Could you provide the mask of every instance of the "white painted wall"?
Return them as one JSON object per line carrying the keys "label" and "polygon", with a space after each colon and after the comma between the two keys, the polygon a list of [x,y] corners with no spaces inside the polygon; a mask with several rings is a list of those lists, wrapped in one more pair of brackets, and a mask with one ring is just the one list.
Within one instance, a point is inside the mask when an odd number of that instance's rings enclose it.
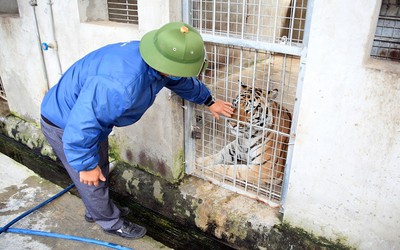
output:
{"label": "white painted wall", "polygon": [[[38,117],[39,111],[38,107],[46,87],[45,79],[41,65],[40,56],[40,52],[36,38],[34,22],[30,22],[33,18],[33,14],[29,12],[28,3],[27,6],[20,7],[20,16],[4,16],[0,17],[0,74],[9,102],[10,109],[28,118],[33,118]],[[27,97],[20,101],[11,101],[22,99],[21,96]],[[31,59],[36,57],[36,61]]]}
{"label": "white painted wall", "polygon": [[[43,52],[48,78],[48,83],[43,69],[41,57],[41,50],[36,33],[36,28],[33,8],[28,1],[17,0],[20,13],[19,17],[11,16],[0,16],[0,73],[7,96],[11,111],[24,118],[39,123],[41,101],[47,90],[47,85],[51,86],[55,85],[63,72],[76,61],[88,53],[106,44],[140,39],[146,32],[157,28],[170,21],[180,20],[181,2],[176,0],[166,1],[138,1],[140,24],[136,25],[102,21],[104,17],[104,8],[106,0],[56,1],[49,5],[50,0],[39,0],[36,11],[41,40],[46,43],[58,45],[58,50],[50,49]],[[145,153],[146,159],[152,161],[157,172],[160,166],[165,167],[162,171],[164,176],[168,179],[174,178],[179,169],[173,169],[177,152],[181,152],[183,148],[183,113],[179,99],[170,98],[170,91],[165,90],[160,92],[154,106],[143,116],[142,120],[133,126],[116,129],[115,137],[120,139],[119,147],[123,158],[128,161],[139,162],[140,154]],[[54,18],[54,36],[51,18],[51,12]],[[149,141],[143,138],[157,138]],[[138,147],[139,143],[145,147]]]}
{"label": "white painted wall", "polygon": [[380,1],[315,1],[312,19],[307,64],[301,101],[297,132],[284,220],[314,233],[334,240],[339,239],[361,249],[400,249],[400,63],[381,63],[380,67],[391,71],[372,69],[369,55],[377,18],[380,7]]}

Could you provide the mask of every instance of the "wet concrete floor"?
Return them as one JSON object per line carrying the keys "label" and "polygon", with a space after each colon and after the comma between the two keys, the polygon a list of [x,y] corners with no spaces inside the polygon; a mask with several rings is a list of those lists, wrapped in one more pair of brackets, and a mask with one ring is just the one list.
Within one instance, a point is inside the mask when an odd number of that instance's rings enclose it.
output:
{"label": "wet concrete floor", "polygon": [[[148,236],[142,238],[137,240],[129,240],[116,236],[105,234],[97,224],[93,223],[89,223],[84,220],[84,215],[85,209],[80,199],[77,196],[67,193],[17,222],[10,228],[17,228],[35,230],[82,237],[116,244],[128,248],[140,250],[172,249]],[[64,189],[40,177],[25,166],[17,162],[5,155],[0,153],[0,227],[2,227],[15,218],[26,211],[34,207],[63,190]],[[107,249],[112,249],[107,247],[82,242],[31,235],[8,233],[0,233],[0,249],[24,250],[29,249],[40,250],[55,249],[59,250],[80,249],[90,250]]]}

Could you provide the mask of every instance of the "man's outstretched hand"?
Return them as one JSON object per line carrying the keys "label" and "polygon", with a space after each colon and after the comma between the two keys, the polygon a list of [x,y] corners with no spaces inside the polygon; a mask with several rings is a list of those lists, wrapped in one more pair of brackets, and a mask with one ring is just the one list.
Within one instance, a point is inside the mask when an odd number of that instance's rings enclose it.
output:
{"label": "man's outstretched hand", "polygon": [[231,116],[233,113],[234,108],[233,110],[232,105],[230,102],[226,102],[218,99],[216,99],[214,104],[212,104],[209,108],[210,111],[218,121],[221,115],[228,117],[232,117]]}

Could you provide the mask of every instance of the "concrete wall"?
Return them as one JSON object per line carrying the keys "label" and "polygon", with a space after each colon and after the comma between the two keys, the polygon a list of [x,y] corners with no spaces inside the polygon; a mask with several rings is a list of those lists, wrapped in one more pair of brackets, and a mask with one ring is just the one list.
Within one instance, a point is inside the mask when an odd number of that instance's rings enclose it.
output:
{"label": "concrete wall", "polygon": [[[144,20],[137,25],[116,23],[105,21],[106,1],[94,1],[90,0],[76,1],[51,1],[55,4],[49,5],[49,0],[39,0],[36,7],[32,7],[29,2],[20,0],[18,4],[20,16],[0,16],[0,38],[1,42],[0,59],[0,74],[8,99],[10,110],[25,119],[38,123],[40,112],[40,103],[48,88],[56,84],[62,73],[77,60],[89,52],[110,43],[132,40],[139,40],[143,34],[168,22],[180,19],[181,7],[179,1],[155,1],[147,2],[139,1],[139,19]],[[164,90],[159,94],[154,106],[144,115],[143,119],[133,126],[117,129],[114,138],[120,140],[113,144],[118,146],[119,152],[124,160],[131,163],[139,163],[151,172],[160,174],[167,179],[174,181],[182,174],[183,166],[176,160],[182,156],[183,148],[183,111],[181,107],[182,101],[175,96],[171,97],[170,91]],[[39,39],[37,35],[34,11],[36,12],[38,27],[41,41],[57,47],[43,51],[43,59]],[[135,146],[139,144],[146,145],[143,149]],[[149,140],[145,138],[161,138],[156,140]]]}
{"label": "concrete wall", "polygon": [[310,232],[333,239],[343,240],[360,249],[400,249],[400,115],[400,62],[377,62],[369,58],[370,51],[380,6],[380,1],[339,1],[315,1],[312,19],[306,71],[301,101],[298,125],[290,176],[290,182],[284,219],[293,225],[301,227]]}

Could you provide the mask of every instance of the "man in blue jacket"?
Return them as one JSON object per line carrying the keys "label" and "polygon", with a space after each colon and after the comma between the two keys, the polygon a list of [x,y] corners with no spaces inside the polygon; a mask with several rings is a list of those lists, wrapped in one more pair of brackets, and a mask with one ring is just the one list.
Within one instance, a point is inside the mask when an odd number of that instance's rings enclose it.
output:
{"label": "man in blue jacket", "polygon": [[214,99],[205,85],[196,78],[207,66],[206,54],[201,36],[194,28],[187,24],[174,21],[144,35],[140,42],[136,41],[108,45],[90,53],[71,66],[63,75],[57,84],[48,91],[43,100],[41,107],[41,124],[43,133],[68,172],[81,196],[86,208],[85,221],[98,223],[105,232],[133,239],[143,237],[146,232],[145,228],[122,218],[129,213],[129,208],[119,208],[110,200],[108,184],[109,165],[108,158],[108,136],[114,126],[126,126],[137,122],[148,108],[152,105],[158,92],[165,87],[175,92],[181,97],[194,103],[207,105],[212,113],[217,118],[221,115],[230,117],[233,111],[230,103]]}

